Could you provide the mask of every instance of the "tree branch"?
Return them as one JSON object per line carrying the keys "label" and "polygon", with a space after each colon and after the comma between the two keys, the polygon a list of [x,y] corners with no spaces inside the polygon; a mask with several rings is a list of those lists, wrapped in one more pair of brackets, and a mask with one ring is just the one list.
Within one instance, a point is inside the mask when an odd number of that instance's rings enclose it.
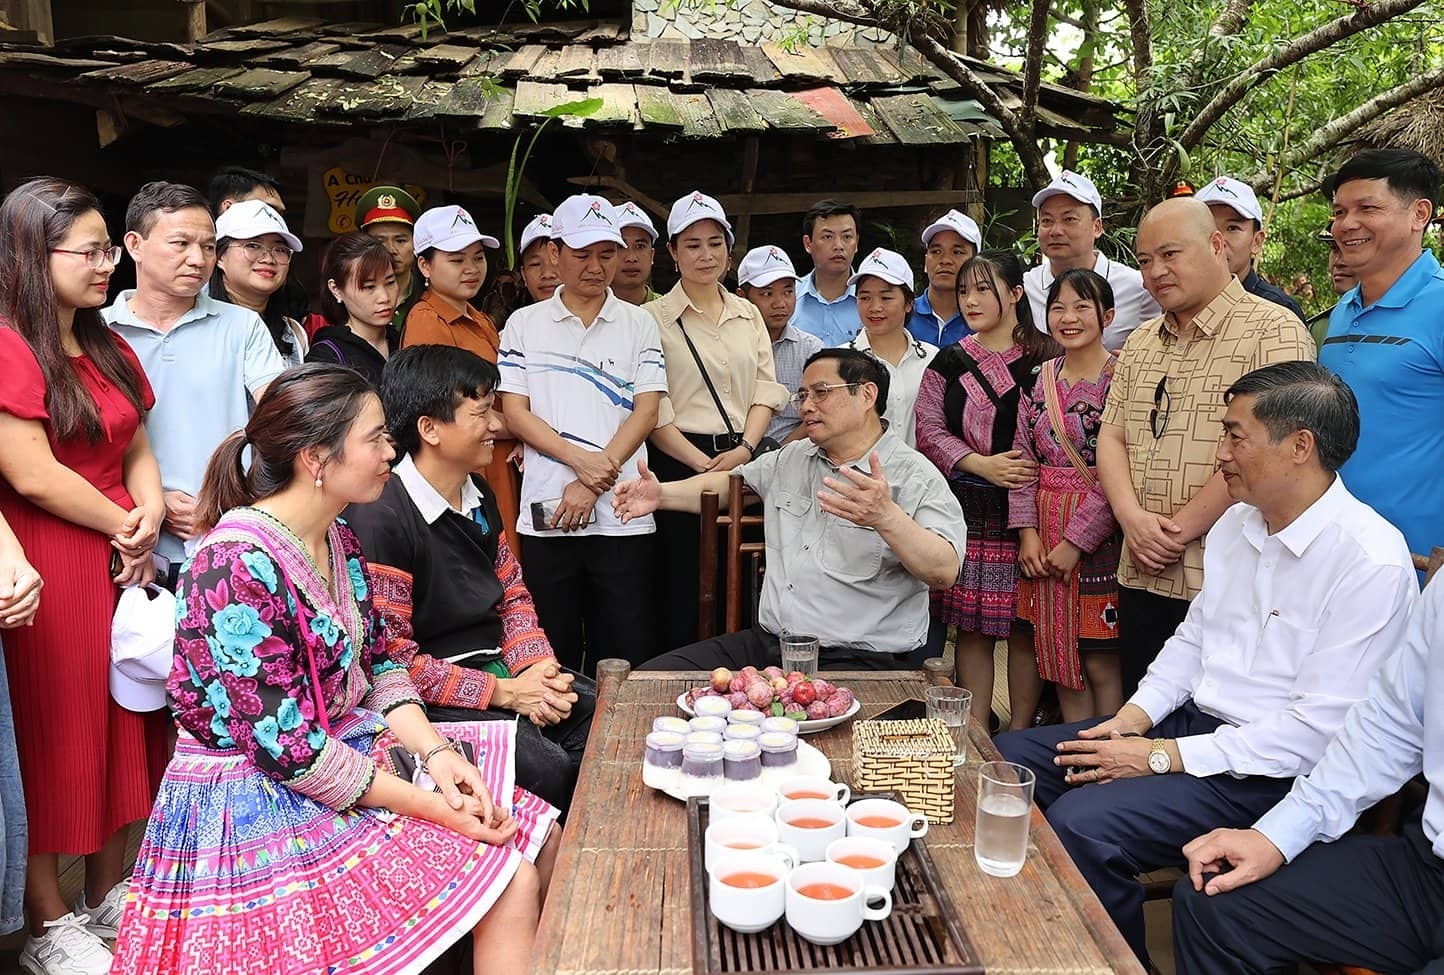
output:
{"label": "tree branch", "polygon": [[1204,105],[1177,139],[1186,151],[1200,144],[1212,126],[1247,94],[1263,84],[1277,72],[1340,41],[1422,5],[1425,0],[1374,0],[1368,5],[1345,16],[1326,23],[1284,45],[1239,73]]}
{"label": "tree branch", "polygon": [[1124,0],[1129,22],[1132,49],[1134,90],[1139,93],[1135,116],[1134,142],[1141,152],[1153,140],[1154,114],[1151,98],[1146,97],[1150,87],[1150,77],[1153,66],[1151,27],[1146,0]]}
{"label": "tree branch", "polygon": [[1020,129],[1031,132],[1036,130],[1037,109],[1040,91],[1043,56],[1048,35],[1047,25],[1049,12],[1049,0],[1032,0],[1024,65],[1022,104],[1019,116]]}
{"label": "tree branch", "polygon": [[[1358,130],[1362,126],[1388,111],[1444,84],[1444,68],[1437,68],[1364,102],[1353,109],[1317,129],[1309,138],[1290,149],[1279,158],[1274,166],[1275,172],[1293,170],[1333,147]],[[1248,182],[1257,189],[1269,185],[1274,177],[1267,169],[1259,169]]]}

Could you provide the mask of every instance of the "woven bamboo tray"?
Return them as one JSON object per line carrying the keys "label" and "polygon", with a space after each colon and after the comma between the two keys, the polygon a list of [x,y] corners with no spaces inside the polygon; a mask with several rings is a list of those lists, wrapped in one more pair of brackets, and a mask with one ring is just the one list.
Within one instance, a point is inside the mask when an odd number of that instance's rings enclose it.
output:
{"label": "woven bamboo tray", "polygon": [[[864,975],[984,975],[984,968],[940,882],[939,875],[922,839],[914,839],[897,862],[892,912],[884,921],[866,921],[850,939],[833,946],[815,946],[797,935],[783,919],[761,933],[741,934],[719,924],[708,908],[708,883],[703,863],[704,835],[710,818],[707,798],[692,798],[687,803],[694,973],[767,972],[782,975],[842,971]],[[896,798],[896,793],[880,792],[855,797]]]}

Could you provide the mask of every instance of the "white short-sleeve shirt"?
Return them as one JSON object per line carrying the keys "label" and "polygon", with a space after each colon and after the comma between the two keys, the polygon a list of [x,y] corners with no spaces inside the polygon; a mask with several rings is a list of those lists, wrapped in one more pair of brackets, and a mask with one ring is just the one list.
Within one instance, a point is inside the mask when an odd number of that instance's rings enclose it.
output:
{"label": "white short-sleeve shirt", "polygon": [[[527,396],[532,413],[552,427],[564,439],[590,450],[602,450],[631,415],[636,393],[667,392],[666,371],[657,324],[651,315],[610,294],[590,328],[564,306],[562,285],[548,300],[515,311],[507,321],[499,357],[501,392]],[[576,475],[569,467],[527,445],[526,450],[517,530],[524,535],[559,535],[555,532],[539,533],[531,526],[531,504],[558,499]],[[612,491],[599,496],[595,507],[596,523],[566,535],[640,535],[656,530],[651,516],[622,524],[612,510]],[[619,480],[638,478],[637,462],[647,456],[645,441],[623,465]]]}

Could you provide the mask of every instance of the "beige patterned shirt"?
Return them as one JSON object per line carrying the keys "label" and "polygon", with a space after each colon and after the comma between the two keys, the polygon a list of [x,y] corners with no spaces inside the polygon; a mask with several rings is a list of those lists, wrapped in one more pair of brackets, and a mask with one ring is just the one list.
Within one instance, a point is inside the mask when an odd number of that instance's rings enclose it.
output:
{"label": "beige patterned shirt", "polygon": [[[1290,310],[1248,294],[1236,278],[1194,318],[1190,336],[1182,336],[1171,313],[1145,323],[1129,336],[1120,354],[1101,421],[1123,428],[1132,482],[1140,505],[1149,512],[1169,517],[1194,497],[1216,471],[1216,454],[1225,407],[1222,394],[1245,373],[1276,362],[1316,359],[1316,348],[1306,329]],[[1190,542],[1182,558],[1157,574],[1135,565],[1125,545],[1118,573],[1119,585],[1144,589],[1167,598],[1191,599],[1200,591],[1203,579],[1203,538]],[[1149,414],[1156,408],[1159,437],[1154,436]],[[1165,394],[1157,393],[1162,380]]]}

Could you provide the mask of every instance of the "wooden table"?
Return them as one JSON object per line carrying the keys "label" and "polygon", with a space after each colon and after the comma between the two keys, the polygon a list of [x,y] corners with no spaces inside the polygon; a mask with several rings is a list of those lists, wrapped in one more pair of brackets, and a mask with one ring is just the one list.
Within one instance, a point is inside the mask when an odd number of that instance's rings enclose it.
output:
{"label": "wooden table", "polygon": [[[643,740],[656,716],[676,713],[677,695],[706,678],[701,673],[647,672],[629,674],[624,666],[599,670],[599,704],[529,972],[556,975],[685,975],[692,972],[685,805],[642,785]],[[1005,879],[989,877],[976,868],[972,846],[977,788],[976,757],[998,758],[985,730],[974,721],[969,765],[959,771],[955,823],[932,826],[925,840],[965,928],[981,956],[988,975],[1104,975],[1142,975],[1144,971],[1038,811],[1034,811],[1027,864],[1017,877]],[[859,718],[870,717],[907,698],[922,698],[926,680],[921,672],[827,673],[830,680],[853,689],[862,704]],[[806,739],[829,757],[836,781],[850,781],[851,725],[846,724]]]}

